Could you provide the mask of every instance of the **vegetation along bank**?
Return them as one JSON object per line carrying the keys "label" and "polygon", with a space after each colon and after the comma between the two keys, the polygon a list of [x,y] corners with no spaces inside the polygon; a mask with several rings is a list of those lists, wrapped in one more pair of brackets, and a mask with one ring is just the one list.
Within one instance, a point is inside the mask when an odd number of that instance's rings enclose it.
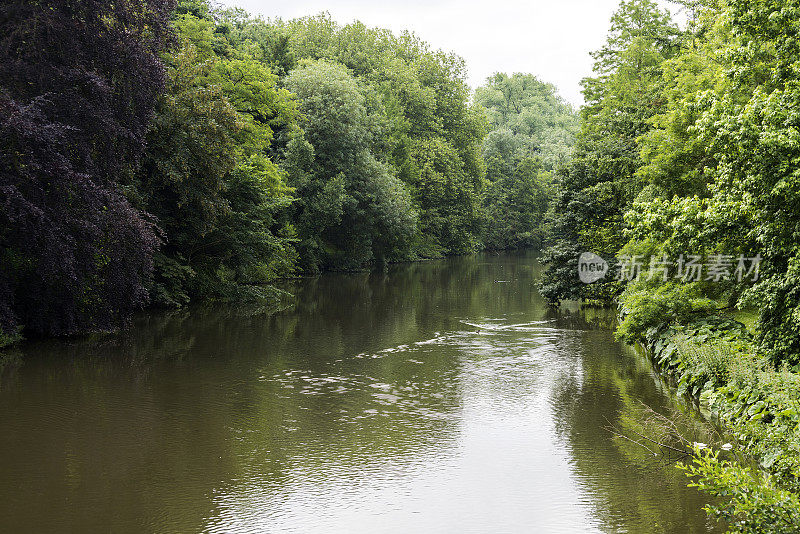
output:
{"label": "vegetation along bank", "polygon": [[[256,19],[237,9],[215,9],[202,0],[133,0],[115,3],[93,0],[78,2],[12,2],[2,9],[7,30],[0,42],[0,158],[0,346],[28,337],[73,335],[116,328],[134,311],[147,306],[178,307],[205,300],[275,300],[277,279],[324,270],[358,270],[389,262],[489,250],[544,246],[546,270],[539,289],[549,301],[574,300],[621,307],[620,338],[648,345],[661,368],[720,417],[736,436],[735,450],[758,459],[759,471],[719,459],[720,451],[700,447],[686,469],[699,488],[721,497],[717,513],[727,519],[733,532],[795,532],[800,519],[800,441],[797,374],[800,364],[800,2],[796,0],[681,0],[676,2],[688,23],[679,25],[652,0],[624,0],[612,19],[606,44],[594,53],[594,74],[583,81],[585,104],[578,113],[557,96],[555,88],[528,74],[495,74],[471,95],[461,57],[432,48],[411,33],[395,34],[356,23],[340,26],[326,14],[287,21]],[[586,285],[577,276],[579,255],[591,251],[613,264],[616,258],[733,258],[728,276],[679,277],[682,264],[645,262],[638,277],[608,277]],[[735,257],[760,259],[759,275],[735,276]]]}

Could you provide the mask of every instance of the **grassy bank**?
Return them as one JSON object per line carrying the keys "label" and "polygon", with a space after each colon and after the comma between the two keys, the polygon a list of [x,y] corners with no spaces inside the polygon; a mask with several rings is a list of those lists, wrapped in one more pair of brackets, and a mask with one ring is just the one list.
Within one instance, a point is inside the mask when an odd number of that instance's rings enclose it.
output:
{"label": "grassy bank", "polygon": [[756,461],[754,467],[724,458],[728,454],[709,448],[696,448],[692,463],[682,466],[696,487],[718,498],[722,504],[707,507],[711,514],[727,521],[731,532],[754,533],[791,533],[800,528],[800,374],[786,367],[776,368],[756,351],[751,332],[743,322],[721,315],[707,315],[679,323],[665,324],[649,329],[639,338],[660,370],[677,384],[678,394],[690,394],[725,427],[735,439],[732,450]]}

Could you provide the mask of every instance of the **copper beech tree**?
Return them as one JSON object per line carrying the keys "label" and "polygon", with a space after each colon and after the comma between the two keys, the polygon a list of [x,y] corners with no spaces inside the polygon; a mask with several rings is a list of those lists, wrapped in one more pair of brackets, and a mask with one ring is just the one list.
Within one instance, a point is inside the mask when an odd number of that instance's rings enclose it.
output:
{"label": "copper beech tree", "polygon": [[42,0],[9,0],[0,7],[0,211],[0,338],[13,338],[24,329],[26,334],[62,335],[112,327],[131,310],[147,301],[146,284],[152,269],[152,254],[160,242],[153,221],[127,201],[118,184],[136,168],[156,98],[164,85],[164,68],[158,56],[169,40],[169,19],[173,6],[169,0]]}

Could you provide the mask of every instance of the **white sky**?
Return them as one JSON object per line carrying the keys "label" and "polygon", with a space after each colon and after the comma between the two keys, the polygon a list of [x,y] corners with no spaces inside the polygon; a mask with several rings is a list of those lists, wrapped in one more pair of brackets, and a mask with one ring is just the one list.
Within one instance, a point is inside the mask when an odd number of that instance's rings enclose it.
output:
{"label": "white sky", "polygon": [[[486,77],[497,71],[533,73],[543,81],[555,84],[563,97],[577,107],[583,102],[579,84],[580,80],[591,73],[592,62],[589,52],[598,48],[604,43],[611,16],[620,0],[492,0],[483,2],[472,0],[413,0],[384,2],[367,0],[218,0],[222,5],[242,7],[252,14],[259,14],[266,18],[289,19],[328,11],[340,25],[359,20],[369,26],[387,28],[397,33],[405,29],[411,30],[434,47],[457,53],[466,60],[469,84],[474,88],[483,84]],[[665,0],[658,2],[674,13],[678,7]]]}

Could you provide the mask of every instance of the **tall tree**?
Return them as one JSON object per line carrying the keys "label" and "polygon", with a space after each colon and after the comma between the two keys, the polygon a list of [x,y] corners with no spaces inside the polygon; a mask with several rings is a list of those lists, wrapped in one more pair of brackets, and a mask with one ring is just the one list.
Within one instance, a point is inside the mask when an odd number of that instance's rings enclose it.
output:
{"label": "tall tree", "polygon": [[607,302],[619,293],[621,287],[612,280],[586,285],[579,282],[577,271],[578,254],[589,250],[611,259],[625,244],[623,215],[644,187],[636,173],[641,164],[637,139],[652,128],[650,119],[662,110],[664,103],[661,95],[663,62],[677,52],[680,34],[667,13],[651,0],[624,0],[612,17],[610,31],[606,44],[594,54],[594,76],[583,80],[586,105],[581,109],[582,127],[572,160],[560,175],[561,189],[553,205],[550,230],[554,244],[546,252],[544,257],[550,268],[544,273],[540,287],[543,295],[551,301],[588,298]]}
{"label": "tall tree", "polygon": [[548,201],[554,193],[552,171],[567,162],[579,127],[577,114],[557,94],[554,86],[542,82],[532,75],[516,73],[510,76],[499,72],[487,79],[487,85],[476,89],[475,101],[486,110],[492,130],[483,141],[483,156],[487,166],[487,188],[483,203],[486,219],[483,238],[486,248],[499,249],[540,246],[543,239],[543,223]]}
{"label": "tall tree", "polygon": [[524,152],[526,156],[538,156],[546,170],[553,170],[560,164],[566,163],[573,146],[579,127],[578,117],[570,105],[558,95],[555,86],[542,82],[535,75],[516,73],[510,76],[504,73],[496,73],[487,79],[486,85],[476,88],[475,101],[487,110],[491,130],[509,130],[516,140],[518,151]]}
{"label": "tall tree", "polygon": [[163,86],[165,72],[158,58],[169,36],[170,0],[126,0],[111,3],[101,0],[44,0],[37,2],[9,0],[0,7],[0,127],[0,328],[7,336],[24,328],[25,333],[59,335],[112,327],[126,313],[147,301],[145,286],[150,275],[152,255],[158,243],[152,220],[129,204],[117,184],[134,170],[141,151],[156,97]]}
{"label": "tall tree", "polygon": [[379,158],[380,118],[369,109],[361,88],[345,67],[324,61],[305,62],[285,79],[286,87],[297,95],[301,103],[303,136],[295,138],[290,144],[286,163],[292,185],[300,199],[296,204],[296,218],[306,268],[360,268],[372,260],[385,260],[406,251],[416,227],[416,214],[404,185]]}
{"label": "tall tree", "polygon": [[[240,20],[232,15],[223,15],[235,22],[229,35],[230,41],[248,43],[259,51],[261,59],[277,73],[289,72],[302,59],[320,60],[343,65],[360,84],[373,116],[382,123],[383,133],[377,139],[375,149],[388,166],[388,172],[402,179],[420,218],[409,250],[403,254],[414,257],[467,252],[479,248],[482,222],[481,199],[485,184],[485,171],[479,147],[485,132],[483,115],[470,101],[463,60],[455,55],[433,50],[416,36],[406,33],[397,36],[384,29],[369,28],[358,21],[341,27],[326,14],[289,21]],[[398,249],[395,258],[402,255]]]}
{"label": "tall tree", "polygon": [[710,143],[719,160],[715,175],[714,211],[719,215],[715,227],[717,235],[726,235],[728,224],[737,219],[742,220],[739,245],[763,255],[764,263],[760,282],[744,297],[760,309],[759,332],[762,349],[774,361],[800,365],[800,196],[800,29],[797,22],[800,11],[799,0],[748,0],[730,3],[728,10],[733,38],[730,71],[732,90],[710,108],[700,126],[701,137]]}
{"label": "tall tree", "polygon": [[149,143],[142,167],[133,185],[138,203],[157,218],[165,239],[164,247],[156,256],[156,274],[153,294],[156,304],[169,306],[182,305],[192,300],[271,296],[270,281],[292,272],[296,255],[290,241],[292,231],[278,220],[291,201],[290,191],[284,182],[284,174],[270,158],[276,131],[296,129],[296,105],[288,91],[276,87],[277,77],[246,51],[228,47],[215,31],[219,26],[208,16],[198,17],[187,11],[176,18],[180,46],[168,58],[168,90],[159,100],[148,137]]}

